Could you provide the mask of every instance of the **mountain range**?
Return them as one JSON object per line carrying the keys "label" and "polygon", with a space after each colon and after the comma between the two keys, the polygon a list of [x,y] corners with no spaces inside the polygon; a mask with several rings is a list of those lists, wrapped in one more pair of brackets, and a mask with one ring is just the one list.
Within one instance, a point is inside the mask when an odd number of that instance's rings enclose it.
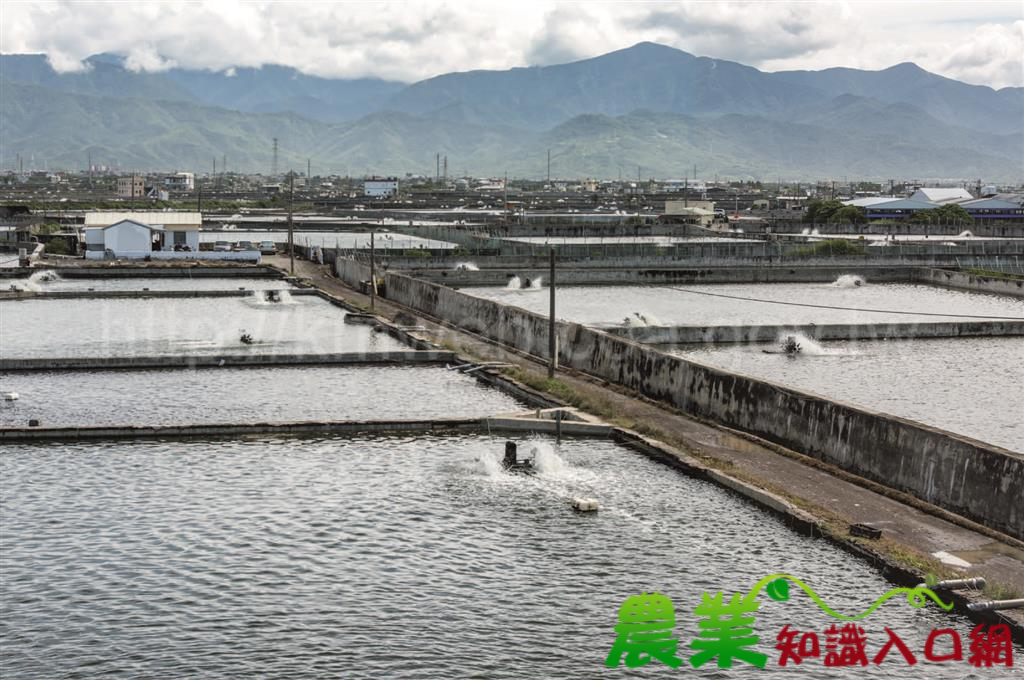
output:
{"label": "mountain range", "polygon": [[90,57],[86,71],[57,74],[42,55],[0,55],[0,165],[11,169],[16,153],[52,167],[83,168],[90,154],[94,163],[141,169],[210,171],[213,158],[227,157],[229,170],[269,172],[273,138],[279,139],[279,167],[302,169],[309,158],[317,171],[356,174],[434,173],[436,153],[447,155],[451,174],[545,177],[549,149],[553,178],[636,176],[679,177],[697,172],[739,178],[921,177],[984,178],[987,182],[1024,180],[1024,88],[995,89],[958,82],[905,63],[879,71],[838,68],[815,71],[764,72],[735,62],[701,57],[653,43],[643,43],[598,57],[554,66],[451,73],[410,84],[374,79],[330,79],[306,75],[282,65],[214,71],[175,69],[159,72],[132,71],[115,54]]}

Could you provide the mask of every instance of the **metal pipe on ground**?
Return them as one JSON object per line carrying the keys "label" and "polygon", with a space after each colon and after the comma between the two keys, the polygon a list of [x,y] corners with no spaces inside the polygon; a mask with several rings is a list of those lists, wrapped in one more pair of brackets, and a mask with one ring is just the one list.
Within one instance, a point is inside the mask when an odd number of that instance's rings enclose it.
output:
{"label": "metal pipe on ground", "polygon": [[972,612],[985,612],[1012,609],[1020,609],[1024,608],[1024,598],[1017,599],[996,601],[989,601],[973,603],[968,604],[968,609]]}

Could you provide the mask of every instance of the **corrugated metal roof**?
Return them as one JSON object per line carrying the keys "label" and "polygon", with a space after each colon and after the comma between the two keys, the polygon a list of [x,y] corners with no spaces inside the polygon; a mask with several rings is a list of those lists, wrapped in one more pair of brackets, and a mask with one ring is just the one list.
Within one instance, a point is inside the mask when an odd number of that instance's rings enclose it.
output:
{"label": "corrugated metal roof", "polygon": [[201,212],[172,212],[150,211],[139,211],[137,212],[90,212],[85,215],[85,227],[105,227],[124,220],[129,220],[149,225],[161,225],[168,228],[200,229],[202,221]]}
{"label": "corrugated metal roof", "polygon": [[89,233],[95,233],[95,231],[104,231],[109,228],[123,224],[132,224],[143,227],[152,231],[164,231],[164,228],[160,225],[151,225],[132,219],[123,219],[111,224],[102,226],[98,225],[85,227],[89,230]]}
{"label": "corrugated metal roof", "polygon": [[852,205],[856,207],[868,207],[897,200],[902,200],[895,197],[887,196],[879,196],[875,197],[866,197],[844,201],[843,200],[844,205]]}
{"label": "corrugated metal roof", "polygon": [[912,200],[927,201],[938,203],[945,203],[966,201],[975,198],[966,189],[960,188],[930,187],[921,187],[910,197]]}
{"label": "corrugated metal roof", "polygon": [[1003,198],[995,197],[981,198],[970,201],[966,201],[958,204],[966,209],[1014,209],[1022,207],[1021,199],[1018,195],[1017,200],[1008,200]]}
{"label": "corrugated metal roof", "polygon": [[915,200],[911,198],[905,199],[891,199],[885,202],[877,203],[867,206],[870,211],[901,210],[924,210],[938,208],[937,204],[925,201]]}

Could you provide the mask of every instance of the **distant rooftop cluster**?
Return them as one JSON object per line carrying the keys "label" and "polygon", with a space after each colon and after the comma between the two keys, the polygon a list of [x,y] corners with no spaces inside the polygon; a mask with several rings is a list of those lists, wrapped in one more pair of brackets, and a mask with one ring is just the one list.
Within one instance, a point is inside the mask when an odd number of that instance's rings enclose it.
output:
{"label": "distant rooftop cluster", "polygon": [[948,205],[957,205],[973,216],[989,219],[1021,219],[1024,215],[1024,194],[1016,193],[1000,193],[995,186],[981,187],[976,196],[966,189],[959,187],[952,188],[942,187],[920,187],[908,197],[886,196],[874,196],[852,199],[843,203],[863,209],[867,217],[873,219],[889,217],[897,217],[918,211],[929,210]]}

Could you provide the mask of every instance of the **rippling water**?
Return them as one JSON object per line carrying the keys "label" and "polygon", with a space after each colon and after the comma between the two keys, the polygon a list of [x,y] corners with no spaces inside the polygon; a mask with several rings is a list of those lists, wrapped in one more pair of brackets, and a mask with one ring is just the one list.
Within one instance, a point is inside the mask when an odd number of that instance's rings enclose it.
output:
{"label": "rippling water", "polygon": [[[313,296],[294,296],[289,303],[268,303],[256,295],[248,298],[97,299],[0,301],[3,335],[0,353],[3,357],[90,356],[127,356],[169,354],[215,354],[229,352],[276,353],[384,351],[409,348],[387,334],[373,332],[370,327],[344,324],[345,311]],[[253,336],[256,344],[246,345],[239,341],[243,329]]]}
{"label": "rippling water", "polygon": [[807,351],[798,357],[763,353],[763,349],[776,349],[771,345],[727,345],[679,346],[668,350],[707,364],[800,388],[831,398],[915,420],[1024,453],[1024,338],[958,338],[902,341],[837,341],[818,344],[801,340]]}
{"label": "rippling water", "polygon": [[194,423],[263,422],[330,419],[345,420],[413,419],[471,417],[525,410],[529,407],[467,375],[437,367],[393,366],[279,367],[110,371],[20,372],[0,374],[0,392],[17,391],[21,397],[15,402],[0,402],[0,426],[25,425],[29,419],[37,419],[46,426],[77,425],[154,425]]}
{"label": "rippling water", "polygon": [[[739,300],[689,293],[664,286],[560,286],[557,290],[556,311],[559,318],[585,324],[604,325],[621,324],[624,318],[637,312],[655,320],[651,325],[711,325],[906,322],[941,320],[937,317],[922,317],[888,313],[846,311],[793,306]],[[676,287],[686,290],[768,300],[830,306],[952,314],[1024,318],[1024,300],[947,289],[917,284],[873,284],[858,287],[843,287],[826,284],[724,284],[706,285],[686,284]],[[549,303],[546,287],[544,295],[519,290],[491,287],[465,287],[463,292],[513,305],[546,315]]]}
{"label": "rippling water", "polygon": [[[826,601],[846,613],[859,613],[892,586],[868,565],[821,541],[804,537],[717,487],[690,478],[606,441],[566,441],[537,478],[519,477],[496,470],[503,439],[484,436],[459,437],[287,439],[10,446],[0,456],[0,488],[5,529],[0,535],[1,669],[5,678],[73,677],[203,677],[485,678],[620,677],[631,672],[605,669],[618,608],[628,595],[657,589],[674,600],[681,657],[698,630],[693,610],[705,590],[747,591],[761,577],[780,571],[806,578]],[[882,646],[888,625],[920,656],[920,678],[1004,677],[1008,674],[957,664],[927,665],[919,653],[932,627],[954,627],[966,641],[971,622],[935,608],[911,609],[904,600],[891,600],[864,622],[870,656]],[[772,674],[779,672],[773,638],[785,624],[821,633],[834,622],[796,591],[788,603],[763,602],[755,625]],[[904,677],[907,666],[891,661],[879,668],[846,670],[810,660],[802,668],[807,677]],[[576,515],[566,505],[574,495],[594,496],[605,506],[597,515]],[[696,672],[653,665],[641,674],[656,678]],[[704,675],[733,677],[706,667]]]}
{"label": "rippling water", "polygon": [[[42,292],[53,291],[85,291],[92,289],[99,291],[120,291],[129,290],[140,291],[146,288],[153,291],[176,290],[236,290],[243,287],[247,290],[288,289],[293,287],[284,280],[267,278],[215,277],[124,277],[122,278],[59,278],[53,281],[37,283]],[[5,288],[11,283],[23,286],[28,278],[2,280]]]}

